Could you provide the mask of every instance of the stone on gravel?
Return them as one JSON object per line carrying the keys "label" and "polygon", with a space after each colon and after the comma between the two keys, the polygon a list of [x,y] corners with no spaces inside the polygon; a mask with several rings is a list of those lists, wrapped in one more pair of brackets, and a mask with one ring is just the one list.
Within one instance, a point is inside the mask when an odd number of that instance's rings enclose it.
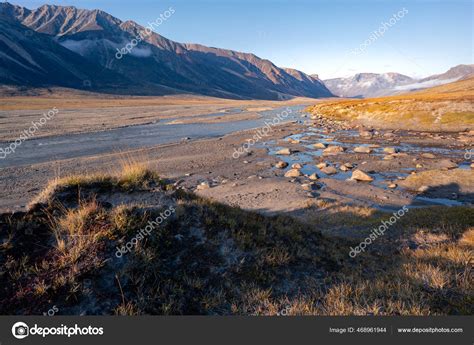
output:
{"label": "stone on gravel", "polygon": [[282,149],[276,152],[277,155],[292,155],[290,154],[294,153],[298,151],[291,149],[287,148],[283,148],[285,149]]}
{"label": "stone on gravel", "polygon": [[449,159],[443,159],[438,162],[437,163],[437,167],[441,169],[454,169],[458,167],[458,166],[456,163]]}
{"label": "stone on gravel", "polygon": [[430,153],[422,153],[421,156],[425,158],[432,159],[436,158],[436,156],[434,154]]}
{"label": "stone on gravel", "polygon": [[302,174],[299,169],[291,169],[287,171],[284,176],[287,177],[298,177],[302,175]]}
{"label": "stone on gravel", "polygon": [[333,155],[338,154],[345,151],[343,147],[334,145],[335,146],[330,146],[326,148],[323,152],[323,155]]}
{"label": "stone on gravel", "polygon": [[361,146],[354,148],[354,152],[359,153],[371,153],[372,151],[369,147],[365,146]]}
{"label": "stone on gravel", "polygon": [[319,176],[315,173],[314,173],[310,175],[309,178],[311,180],[318,180],[319,178]]}
{"label": "stone on gravel", "polygon": [[275,167],[280,168],[278,169],[283,169],[287,167],[289,165],[288,163],[283,161],[278,161],[280,162],[276,163]]}
{"label": "stone on gravel", "polygon": [[312,146],[315,148],[320,149],[324,149],[328,146],[326,144],[322,143],[316,143]]}
{"label": "stone on gravel", "polygon": [[357,169],[353,171],[351,178],[353,180],[366,182],[370,182],[374,180],[373,179],[371,176],[364,172],[358,169]]}
{"label": "stone on gravel", "polygon": [[396,148],[392,147],[387,147],[383,149],[384,152],[390,154],[394,154],[398,152],[398,150]]}
{"label": "stone on gravel", "polygon": [[302,167],[303,166],[299,163],[296,163],[292,164],[291,168],[294,169],[301,169]]}
{"label": "stone on gravel", "polygon": [[315,166],[320,169],[324,168],[328,166],[328,164],[324,162],[320,163]]}
{"label": "stone on gravel", "polygon": [[327,175],[332,175],[337,173],[337,171],[334,167],[328,166],[323,168],[322,167],[321,172],[322,172]]}

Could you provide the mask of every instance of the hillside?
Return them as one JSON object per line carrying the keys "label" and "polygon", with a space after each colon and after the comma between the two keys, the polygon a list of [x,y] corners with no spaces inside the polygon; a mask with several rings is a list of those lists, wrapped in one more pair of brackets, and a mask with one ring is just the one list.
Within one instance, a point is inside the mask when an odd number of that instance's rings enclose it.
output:
{"label": "hillside", "polygon": [[[277,67],[271,61],[260,58],[252,54],[194,44],[182,44],[168,39],[152,31],[148,33],[145,28],[132,21],[122,21],[103,11],[78,9],[71,6],[61,6],[45,5],[33,10],[3,2],[0,6],[0,14],[22,30],[41,34],[42,39],[49,42],[43,46],[61,46],[69,50],[69,57],[50,56],[46,62],[36,58],[41,53],[48,54],[34,44],[34,36],[22,35],[21,42],[29,54],[21,56],[24,60],[31,56],[30,63],[36,65],[38,69],[44,69],[54,61],[58,64],[64,65],[71,75],[78,65],[93,64],[94,78],[84,75],[80,83],[74,83],[72,87],[113,93],[158,95],[180,93],[190,93],[229,98],[279,100],[298,96],[318,98],[332,96],[321,80],[307,75],[299,71]],[[58,81],[53,73],[43,73],[42,77],[31,76],[19,67],[3,71],[2,83],[23,86],[66,86]],[[3,59],[21,64],[13,52],[7,50],[2,55]],[[140,42],[126,52],[124,48],[137,38],[141,37]],[[117,85],[120,80],[129,80],[128,85]],[[107,78],[110,73],[114,76],[112,81]],[[124,54],[116,55],[123,50]]]}
{"label": "hillside", "polygon": [[401,95],[360,100],[343,100],[324,102],[308,108],[310,112],[335,119],[349,121],[369,126],[384,128],[431,131],[455,131],[469,129],[474,129],[474,77],[424,90]]}

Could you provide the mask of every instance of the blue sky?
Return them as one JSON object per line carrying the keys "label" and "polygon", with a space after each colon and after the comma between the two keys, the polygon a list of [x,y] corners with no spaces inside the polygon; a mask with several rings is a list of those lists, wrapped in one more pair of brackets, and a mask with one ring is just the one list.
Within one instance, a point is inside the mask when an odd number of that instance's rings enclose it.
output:
{"label": "blue sky", "polygon": [[[316,73],[323,78],[346,76],[361,72],[398,72],[417,77],[440,73],[457,64],[474,62],[473,50],[474,14],[472,0],[414,0],[410,1],[382,0],[359,1],[315,0],[177,0],[173,1],[141,0],[126,1],[118,0],[42,0],[20,0],[11,2],[30,8],[35,8],[45,3],[74,6],[91,9],[99,8],[123,20],[131,19],[143,25],[154,20],[170,6],[175,9],[175,13],[156,30],[159,34],[178,42],[195,43],[253,53],[270,60],[279,66],[296,68],[310,74]],[[351,53],[370,37],[371,33],[404,7],[406,13],[381,36],[361,50],[357,55]]]}

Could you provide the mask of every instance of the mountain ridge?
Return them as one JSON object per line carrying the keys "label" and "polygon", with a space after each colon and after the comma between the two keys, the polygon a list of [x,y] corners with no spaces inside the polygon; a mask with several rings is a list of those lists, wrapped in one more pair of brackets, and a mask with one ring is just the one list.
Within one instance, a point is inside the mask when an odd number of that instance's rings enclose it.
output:
{"label": "mountain ridge", "polygon": [[[199,44],[174,42],[154,32],[144,36],[143,41],[120,59],[116,58],[117,52],[146,29],[133,21],[122,21],[101,10],[85,10],[70,6],[60,6],[44,5],[34,10],[27,9],[7,3],[1,3],[0,12],[36,32],[50,36],[52,40],[91,62],[95,62],[104,69],[115,73],[126,79],[134,81],[131,88],[121,91],[128,92],[146,89],[150,92],[158,94],[173,92],[195,93],[210,96],[247,99],[251,98],[262,99],[286,99],[299,96],[316,98],[333,96],[321,80],[309,76],[300,71],[286,69],[278,67],[268,60],[260,58],[254,54],[204,46]],[[94,83],[91,88],[97,89]]]}

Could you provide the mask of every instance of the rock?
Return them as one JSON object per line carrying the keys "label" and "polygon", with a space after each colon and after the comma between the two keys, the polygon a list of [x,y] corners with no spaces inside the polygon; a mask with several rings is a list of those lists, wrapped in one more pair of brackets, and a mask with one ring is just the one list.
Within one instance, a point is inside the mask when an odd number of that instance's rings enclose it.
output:
{"label": "rock", "polygon": [[278,169],[283,169],[287,167],[289,165],[288,163],[283,161],[280,161],[276,163],[275,167],[280,168]]}
{"label": "rock", "polygon": [[196,189],[199,190],[209,189],[210,187],[209,183],[207,182],[201,182],[197,187]]}
{"label": "rock", "polygon": [[335,146],[330,146],[326,148],[323,152],[323,155],[333,155],[338,154],[342,152],[344,152],[345,149],[343,147],[334,145]]}
{"label": "rock", "polygon": [[349,170],[351,169],[347,167],[348,166],[342,165],[340,166],[340,170],[345,172]]}
{"label": "rock", "polygon": [[328,164],[324,162],[320,163],[315,166],[320,169],[324,168],[328,166]]}
{"label": "rock", "polygon": [[287,171],[284,176],[287,177],[298,177],[302,175],[302,174],[299,169],[291,169]]}
{"label": "rock", "polygon": [[388,188],[393,189],[397,187],[397,184],[393,183],[392,183],[388,185]]}
{"label": "rock", "polygon": [[315,173],[314,173],[310,175],[309,178],[311,180],[318,180],[319,178],[319,176]]}
{"label": "rock", "polygon": [[302,184],[301,186],[304,190],[309,191],[313,190],[313,188],[312,184]]}
{"label": "rock", "polygon": [[454,169],[458,167],[458,165],[451,160],[449,159],[443,159],[438,162],[437,163],[437,167],[439,167],[441,169]]}
{"label": "rock", "polygon": [[417,189],[418,192],[423,193],[429,190],[429,187],[425,185],[421,186]]}
{"label": "rock", "polygon": [[398,149],[397,149],[393,147],[387,147],[383,149],[384,152],[390,154],[394,154],[398,152]]}
{"label": "rock", "polygon": [[474,169],[474,163],[471,163],[470,167],[472,168],[470,169]]}
{"label": "rock", "polygon": [[337,173],[337,171],[334,167],[328,166],[323,168],[322,167],[321,172],[322,172],[327,175],[332,175]]}
{"label": "rock", "polygon": [[392,138],[396,136],[394,133],[388,132],[389,133],[385,133],[383,136],[383,137],[388,138]]}
{"label": "rock", "polygon": [[312,146],[315,148],[320,149],[324,149],[328,146],[326,144],[322,143],[317,143]]}
{"label": "rock", "polygon": [[354,152],[359,153],[371,153],[372,151],[369,147],[365,146],[361,146],[354,148]]}
{"label": "rock", "polygon": [[423,168],[423,165],[421,164],[416,164],[416,168]]}
{"label": "rock", "polygon": [[289,139],[287,141],[292,144],[299,144],[300,142],[299,140],[291,138],[287,138]]}
{"label": "rock", "polygon": [[373,134],[369,131],[367,131],[363,130],[359,132],[359,136],[362,137],[371,137],[372,135]]}
{"label": "rock", "polygon": [[371,176],[364,172],[358,169],[357,169],[353,171],[351,178],[353,180],[366,182],[370,182],[374,180],[373,179]]}
{"label": "rock", "polygon": [[392,160],[396,157],[392,155],[391,155],[387,155],[383,157],[383,160]]}
{"label": "rock", "polygon": [[350,163],[344,163],[343,165],[348,168],[351,169],[355,166],[354,165]]}
{"label": "rock", "polygon": [[434,154],[430,153],[422,153],[421,156],[425,158],[432,159],[436,158]]}
{"label": "rock", "polygon": [[301,169],[302,167],[303,166],[299,163],[296,163],[292,164],[291,168],[294,169]]}
{"label": "rock", "polygon": [[276,155],[290,155],[295,152],[297,151],[288,148],[284,148],[276,152]]}

